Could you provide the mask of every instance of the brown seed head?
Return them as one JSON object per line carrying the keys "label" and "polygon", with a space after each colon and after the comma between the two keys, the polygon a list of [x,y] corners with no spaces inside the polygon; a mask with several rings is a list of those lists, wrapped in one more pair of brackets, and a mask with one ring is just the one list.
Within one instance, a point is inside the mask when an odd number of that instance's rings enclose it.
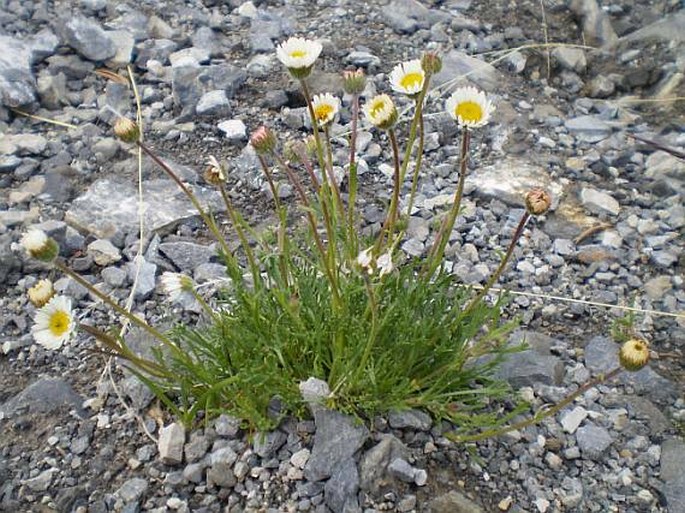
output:
{"label": "brown seed head", "polygon": [[442,60],[438,53],[433,51],[427,51],[422,55],[421,61],[422,69],[428,74],[435,74],[440,72],[442,68]]}
{"label": "brown seed head", "polygon": [[642,368],[649,362],[650,356],[648,343],[644,340],[638,339],[631,339],[623,344],[619,352],[619,362],[624,369],[632,372],[640,370]]}
{"label": "brown seed head", "polygon": [[138,141],[140,136],[140,131],[138,125],[128,118],[121,117],[116,120],[114,127],[114,134],[121,140],[128,143],[133,143]]}
{"label": "brown seed head", "polygon": [[222,165],[218,162],[216,158],[212,156],[210,156],[208,161],[206,170],[204,171],[203,176],[206,182],[212,185],[217,186],[225,182],[226,180],[226,175]]}
{"label": "brown seed head", "polygon": [[537,216],[542,215],[548,211],[552,203],[551,195],[543,189],[539,188],[532,189],[526,194],[525,199],[526,208],[529,214]]}

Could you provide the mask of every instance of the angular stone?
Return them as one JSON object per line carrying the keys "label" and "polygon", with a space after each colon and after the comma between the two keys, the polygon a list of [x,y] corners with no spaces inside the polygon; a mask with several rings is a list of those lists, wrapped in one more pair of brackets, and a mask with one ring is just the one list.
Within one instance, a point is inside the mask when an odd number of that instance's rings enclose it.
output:
{"label": "angular stone", "polygon": [[226,97],[230,99],[245,81],[247,76],[243,70],[232,65],[224,64],[198,67],[190,66],[184,66],[173,69],[172,82],[172,93],[175,104],[183,109],[183,114],[194,114],[197,105],[203,95],[209,91],[218,90],[225,90]]}
{"label": "angular stone", "polygon": [[559,386],[562,382],[564,373],[564,366],[562,361],[558,357],[532,349],[511,354],[500,366],[495,373],[498,378],[508,381],[515,388],[519,388],[525,386],[532,386],[537,383]]}
{"label": "angular stone", "polygon": [[561,418],[560,422],[564,430],[565,431],[570,434],[573,434],[588,415],[588,413],[586,409],[580,406],[577,406],[572,410],[565,413]]}
{"label": "angular stone", "polygon": [[123,485],[117,490],[116,494],[127,504],[137,502],[147,490],[148,486],[148,481],[141,478],[132,478],[123,483]]}
{"label": "angular stone", "polygon": [[474,502],[462,494],[453,490],[452,491],[434,498],[428,505],[428,511],[431,513],[484,513],[484,510]]}
{"label": "angular stone", "polygon": [[183,459],[183,450],[185,442],[185,430],[182,425],[176,423],[172,423],[160,429],[158,444],[159,457],[162,462],[169,465],[175,465],[181,463]]}
{"label": "angular stone", "polygon": [[566,47],[557,47],[552,52],[552,56],[563,68],[580,73],[584,73],[587,67],[587,63],[584,50],[578,48]]}
{"label": "angular stone", "polygon": [[389,464],[387,470],[389,475],[404,482],[409,483],[414,482],[414,477],[417,470],[409,464],[405,459],[401,458],[396,458]]}
{"label": "angular stone", "polygon": [[584,207],[594,213],[607,213],[615,216],[619,214],[620,210],[620,206],[617,200],[612,197],[608,193],[587,187],[584,187],[580,193],[580,199]]}
{"label": "angular stone", "polygon": [[95,263],[101,266],[107,266],[112,264],[121,260],[121,254],[118,248],[113,245],[108,239],[97,239],[88,245],[87,252],[93,259]]}
{"label": "angular stone", "polygon": [[246,126],[242,120],[238,119],[232,119],[230,120],[222,121],[217,126],[224,134],[229,141],[236,142],[247,140]]}
{"label": "angular stone", "polygon": [[430,415],[422,411],[416,410],[403,410],[401,411],[393,411],[389,413],[388,420],[391,427],[395,429],[405,429],[407,428],[422,431],[429,431],[432,426],[432,421]]}
{"label": "angular stone", "polygon": [[413,33],[420,28],[429,29],[433,24],[443,21],[448,22],[450,17],[448,13],[440,11],[436,9],[429,9],[417,0],[393,0],[390,4],[383,8],[382,15],[386,23],[397,32],[409,34]]}
{"label": "angular stone", "polygon": [[463,77],[462,80],[467,80],[487,91],[494,91],[502,83],[503,77],[499,71],[492,65],[484,61],[468,55],[457,50],[453,50],[442,56],[443,67],[440,73],[436,74],[431,81],[431,87],[436,88],[442,86],[448,81],[452,81],[456,78]]}
{"label": "angular stone", "polygon": [[571,11],[581,20],[584,36],[587,44],[596,45],[612,44],[618,40],[617,36],[606,13],[600,8],[596,0],[573,0],[570,4]]}
{"label": "angular stone", "polygon": [[661,446],[661,479],[664,483],[664,491],[667,501],[669,513],[685,513],[685,443],[680,439],[672,438],[664,441]]}
{"label": "angular stone", "polygon": [[35,477],[23,481],[23,484],[35,492],[43,492],[47,490],[50,486],[52,481],[52,477],[55,472],[58,472],[57,469],[47,469]]}
{"label": "angular stone", "polygon": [[196,114],[201,115],[228,115],[230,112],[230,105],[225,91],[221,90],[213,90],[215,91],[210,91],[202,95],[196,106]]}
{"label": "angular stone", "polygon": [[286,441],[287,436],[283,431],[275,430],[277,431],[272,431],[265,434],[257,433],[253,444],[253,449],[256,454],[264,459],[270,459]]}
{"label": "angular stone", "polygon": [[605,428],[591,424],[578,428],[576,435],[576,439],[582,454],[587,457],[594,459],[597,458],[612,444],[613,440],[610,434]]}
{"label": "angular stone", "polygon": [[36,103],[36,84],[32,69],[32,54],[30,46],[25,42],[6,35],[0,35],[0,104],[9,107],[16,108]]}
{"label": "angular stone", "polygon": [[357,495],[359,488],[359,475],[356,464],[353,458],[347,458],[335,468],[330,478],[325,485],[324,494],[326,505],[335,513],[341,513],[359,510]]}
{"label": "angular stone", "polygon": [[75,410],[80,414],[84,413],[82,409],[83,398],[78,395],[67,382],[59,378],[39,378],[15,396],[0,406],[0,418],[9,416],[26,410],[30,413],[50,413],[56,411],[65,406]]}
{"label": "angular stone", "polygon": [[305,468],[305,477],[310,481],[318,481],[330,477],[336,468],[353,455],[360,449],[369,436],[369,431],[365,426],[357,424],[353,418],[336,411],[324,410],[315,410],[314,414],[316,429],[313,446],[310,458]]}
{"label": "angular stone", "polygon": [[595,143],[603,140],[609,137],[612,132],[611,126],[599,118],[589,115],[585,115],[569,119],[565,122],[565,126],[569,132],[573,135],[580,141],[588,143]]}
{"label": "angular stone", "polygon": [[70,17],[68,21],[63,25],[63,35],[66,44],[72,48],[83,57],[89,60],[96,61],[104,61],[110,59],[116,55],[117,51],[117,47],[109,36],[107,32],[102,29],[99,24],[89,19],[82,17]]}
{"label": "angular stone", "polygon": [[[114,178],[103,178],[93,183],[84,194],[74,200],[65,215],[66,222],[99,238],[111,238],[121,233],[135,233],[138,229],[139,211],[135,184],[131,181]],[[187,198],[173,181],[165,179],[145,180],[143,185],[146,209],[143,214],[145,231],[172,230],[179,222],[199,215]],[[225,210],[218,192],[190,185],[188,186],[197,196],[205,209],[209,205],[213,213]]]}
{"label": "angular stone", "polygon": [[219,436],[230,438],[234,438],[239,433],[240,429],[240,420],[236,418],[223,414],[216,419],[214,427],[216,432]]}
{"label": "angular stone", "polygon": [[407,458],[409,453],[407,447],[397,438],[392,435],[382,435],[381,440],[364,454],[360,462],[360,485],[363,490],[373,493],[377,493],[382,484],[387,472],[387,468],[391,462],[398,458]]}
{"label": "angular stone", "polygon": [[164,243],[159,245],[159,251],[167,257],[177,267],[183,272],[191,272],[201,264],[209,262],[217,254],[215,245],[206,246],[190,242],[181,241]]}

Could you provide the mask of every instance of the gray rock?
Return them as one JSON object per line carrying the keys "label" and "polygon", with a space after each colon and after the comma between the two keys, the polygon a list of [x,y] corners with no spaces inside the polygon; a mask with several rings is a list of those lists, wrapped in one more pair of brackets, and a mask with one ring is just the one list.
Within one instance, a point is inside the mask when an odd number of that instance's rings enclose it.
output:
{"label": "gray rock", "polygon": [[183,450],[185,442],[185,430],[181,424],[177,423],[172,423],[160,429],[158,443],[158,447],[159,457],[162,462],[169,465],[173,465],[181,463],[183,458]]}
{"label": "gray rock", "polygon": [[416,472],[416,469],[409,464],[404,458],[395,458],[387,467],[388,474],[393,477],[407,483],[413,483]]}
{"label": "gray rock", "polygon": [[428,505],[428,511],[431,513],[484,513],[483,509],[474,502],[462,494],[453,490],[449,492],[434,498]]}
{"label": "gray rock", "polygon": [[154,395],[150,388],[135,375],[131,374],[124,379],[120,384],[121,390],[131,402],[131,406],[138,411],[140,411],[148,406],[154,398]]}
{"label": "gray rock", "polygon": [[29,385],[15,396],[4,403],[0,407],[0,418],[9,416],[26,411],[30,413],[52,413],[65,406],[76,411],[79,415],[83,415],[82,404],[84,399],[78,395],[66,381],[58,378],[41,378]]}
{"label": "gray rock", "polygon": [[225,488],[231,488],[237,484],[237,479],[230,466],[228,466],[222,463],[216,463],[207,469],[207,482],[214,485]]}
{"label": "gray rock", "polygon": [[[677,395],[677,390],[673,383],[659,375],[649,365],[636,372],[623,372],[616,378],[620,383],[632,385],[638,393],[645,393],[658,400],[673,400]],[[620,347],[617,343],[607,337],[597,336],[590,340],[585,349],[585,366],[594,374],[610,372],[619,365],[618,354]]]}
{"label": "gray rock", "polygon": [[664,41],[672,44],[685,41],[685,34],[682,29],[685,23],[685,12],[681,9],[674,11],[660,19],[628,34],[621,38],[621,43],[640,41]]}
{"label": "gray rock", "polygon": [[191,463],[185,466],[182,472],[183,477],[188,481],[197,484],[199,484],[203,482],[205,478],[205,472],[206,464],[203,462],[197,462],[195,463]]}
{"label": "gray rock", "polygon": [[234,438],[239,433],[241,424],[240,419],[235,418],[225,414],[221,414],[215,421],[214,427],[217,434],[224,437],[230,438]]}
{"label": "gray rock", "polygon": [[330,388],[326,382],[317,378],[312,377],[299,384],[299,389],[301,397],[309,406],[312,411],[317,408],[322,408],[321,404],[330,396]]}
{"label": "gray rock", "polygon": [[655,301],[662,299],[664,294],[672,289],[671,281],[671,277],[667,275],[662,275],[651,279],[644,284],[643,288],[648,297],[652,300]]}
{"label": "gray rock", "polygon": [[117,30],[108,32],[108,35],[115,47],[116,51],[114,55],[109,62],[110,65],[115,67],[124,66],[131,63],[132,59],[135,40],[132,34],[126,30]]}
{"label": "gray rock", "polygon": [[580,406],[574,407],[574,409],[563,414],[560,420],[560,422],[564,430],[565,431],[570,434],[573,434],[588,415],[588,413],[586,409]]}
{"label": "gray rock", "polygon": [[410,34],[421,28],[427,29],[432,25],[441,21],[449,21],[449,14],[434,9],[430,9],[415,0],[394,0],[382,9],[382,15],[386,23],[397,32],[403,34]]}
{"label": "gray rock", "polygon": [[357,497],[357,493],[359,489],[359,475],[354,458],[347,458],[338,465],[333,471],[333,473],[325,484],[324,493],[326,505],[335,513],[350,513],[353,511],[360,511]]}
{"label": "gray rock", "polygon": [[189,441],[184,445],[184,454],[186,462],[195,462],[201,459],[206,453],[210,443],[209,439],[205,436],[198,433],[192,433]]}
{"label": "gray rock", "polygon": [[588,424],[577,429],[576,436],[577,443],[583,455],[592,459],[596,459],[612,444],[613,440],[609,432],[605,428],[591,424]]}
{"label": "gray rock", "polygon": [[380,66],[381,62],[380,58],[373,54],[369,52],[363,51],[353,51],[345,57],[345,61],[355,66],[367,68]]}
{"label": "gray rock", "polygon": [[169,60],[173,68],[188,66],[197,67],[203,64],[207,64],[211,58],[209,52],[205,49],[193,47],[189,47],[175,52],[170,55]]}
{"label": "gray rock", "polygon": [[484,61],[468,55],[457,50],[453,50],[443,55],[443,67],[441,71],[432,78],[431,85],[434,88],[442,86],[448,81],[452,81],[456,78],[461,77],[465,80],[467,79],[486,91],[494,91],[501,83],[503,77],[499,71],[492,65]]}
{"label": "gray rock", "polygon": [[155,277],[157,272],[157,265],[143,259],[139,261],[126,263],[124,268],[127,273],[129,279],[132,283],[136,283],[135,292],[135,297],[140,300],[148,298],[154,290],[156,285],[156,281]]}
{"label": "gray rock", "polygon": [[35,477],[23,481],[23,484],[35,492],[43,492],[47,490],[50,486],[52,482],[52,477],[55,472],[58,472],[57,469],[47,469]]}
{"label": "gray rock", "polygon": [[[100,238],[114,238],[122,234],[135,233],[138,229],[138,211],[137,194],[134,183],[127,180],[112,178],[103,178],[93,183],[86,192],[74,200],[65,214],[66,222]],[[180,222],[198,215],[187,198],[173,181],[166,179],[146,180],[143,186],[145,197],[146,209],[143,215],[145,232],[171,230]],[[189,185],[206,209],[208,204],[213,212],[223,211],[225,208],[218,192]]]}
{"label": "gray rock", "polygon": [[148,61],[157,61],[163,65],[168,63],[170,56],[178,47],[177,43],[168,39],[154,39],[143,41],[136,46],[137,57],[136,58],[136,64],[143,69],[148,69]]}
{"label": "gray rock", "polygon": [[588,92],[590,97],[595,98],[606,98],[612,95],[615,91],[616,85],[613,80],[603,75],[598,75],[591,80],[588,85]]}
{"label": "gray rock", "polygon": [[258,455],[264,459],[268,459],[274,456],[281,446],[286,442],[287,436],[284,432],[277,430],[262,434],[264,433],[256,433],[253,445],[253,451]]}
{"label": "gray rock", "polygon": [[230,105],[225,91],[221,90],[216,90],[214,91],[210,91],[202,95],[196,106],[196,114],[201,115],[228,115],[230,112]]}
{"label": "gray rock", "polygon": [[611,126],[601,119],[597,117],[589,115],[585,115],[565,120],[565,128],[580,141],[588,143],[596,143],[608,138],[612,132]]}
{"label": "gray rock", "polygon": [[25,42],[3,34],[0,38],[0,105],[15,108],[36,104],[36,82],[31,68],[33,55],[30,46]]}
{"label": "gray rock", "polygon": [[99,24],[89,19],[80,17],[70,17],[68,21],[62,26],[62,36],[66,44],[72,48],[83,57],[89,60],[96,61],[104,61],[110,59],[116,55],[117,51],[117,47],[107,32],[102,29]]}
{"label": "gray rock", "polygon": [[584,36],[587,44],[594,45],[614,44],[618,39],[607,15],[599,6],[596,0],[573,0],[570,4],[571,11],[581,20]]}
{"label": "gray rock", "polygon": [[108,239],[97,239],[88,245],[87,252],[93,259],[95,263],[101,266],[108,266],[121,260],[121,254],[118,248],[113,245]]}
{"label": "gray rock", "polygon": [[363,490],[373,493],[377,493],[387,473],[387,468],[391,462],[398,458],[408,458],[408,450],[404,444],[397,438],[392,435],[382,435],[380,441],[363,455],[360,462],[360,485]]}
{"label": "gray rock", "polygon": [[337,411],[323,410],[315,410],[314,415],[316,430],[311,455],[304,472],[306,478],[310,481],[318,481],[330,477],[335,469],[345,461],[353,456],[362,446],[369,436],[368,430],[365,426],[357,424],[354,419]]}
{"label": "gray rock", "polygon": [[664,483],[664,491],[667,501],[669,513],[685,513],[685,443],[680,439],[674,437],[663,442],[661,446],[661,479]]}
{"label": "gray rock", "polygon": [[210,281],[223,280],[227,280],[226,272],[226,268],[224,265],[217,263],[204,263],[206,264],[201,264],[194,269],[194,276],[195,282],[199,284],[205,283]]}
{"label": "gray rock", "polygon": [[222,121],[217,126],[221,132],[223,132],[227,140],[234,142],[239,142],[247,140],[247,129],[243,121],[239,119],[232,119],[230,120]]}
{"label": "gray rock", "polygon": [[402,244],[401,248],[405,252],[410,256],[415,257],[419,257],[425,252],[425,247],[424,243],[416,239],[409,239]]}
{"label": "gray rock", "polygon": [[552,52],[552,57],[560,64],[562,68],[580,73],[584,73],[587,67],[587,63],[584,50],[578,48],[566,47],[557,47]]}
{"label": "gray rock", "polygon": [[148,481],[141,478],[132,478],[123,483],[123,485],[117,490],[116,494],[126,503],[133,503],[138,501],[147,490],[148,486]]}
{"label": "gray rock", "polygon": [[403,410],[401,411],[393,411],[389,413],[388,420],[391,427],[397,429],[405,429],[407,428],[422,431],[429,431],[432,426],[432,421],[430,415],[422,411],[416,410]]}
{"label": "gray rock", "polygon": [[245,81],[247,76],[244,70],[228,64],[197,67],[193,66],[183,66],[174,68],[172,75],[172,94],[175,104],[183,109],[183,115],[191,115],[195,113],[196,106],[205,93],[215,90],[222,90],[226,92],[226,97],[230,99]]}
{"label": "gray rock", "polygon": [[189,273],[201,264],[209,262],[216,254],[216,248],[214,244],[206,246],[189,242],[180,241],[178,242],[167,242],[159,245],[159,251],[163,254],[179,269],[183,272]]}
{"label": "gray rock", "polygon": [[551,338],[539,335],[533,332],[517,331],[510,337],[509,344],[515,346],[525,342],[531,349],[511,354],[500,366],[495,373],[498,378],[508,381],[513,387],[518,388],[525,386],[531,386],[537,383],[548,385],[560,385],[563,379],[564,371],[564,366],[560,359],[550,354],[550,348],[553,342]]}
{"label": "gray rock", "polygon": [[619,214],[620,210],[620,205],[613,197],[606,192],[584,186],[580,193],[580,199],[584,207],[594,213],[607,213],[615,216]]}
{"label": "gray rock", "polygon": [[62,72],[55,75],[50,74],[48,70],[41,70],[37,80],[37,92],[40,98],[41,105],[49,109],[55,110],[60,108],[67,102],[67,96],[66,77]]}

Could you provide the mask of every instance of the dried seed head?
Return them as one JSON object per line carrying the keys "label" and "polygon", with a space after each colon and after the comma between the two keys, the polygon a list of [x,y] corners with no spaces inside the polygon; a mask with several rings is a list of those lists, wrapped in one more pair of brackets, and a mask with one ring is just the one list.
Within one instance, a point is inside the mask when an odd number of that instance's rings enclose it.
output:
{"label": "dried seed head", "polygon": [[442,68],[442,60],[438,53],[433,51],[426,51],[423,55],[421,59],[421,64],[424,71],[428,74],[435,74],[440,72]]}
{"label": "dried seed head", "polygon": [[207,183],[216,186],[220,185],[226,181],[226,175],[222,165],[218,162],[216,158],[212,156],[210,156],[207,163],[207,167],[203,174],[203,177]]}
{"label": "dried seed head", "polygon": [[542,215],[548,211],[551,205],[551,195],[546,191],[540,188],[533,188],[525,195],[525,203],[528,214],[537,216]]}
{"label": "dried seed head", "polygon": [[33,287],[29,288],[27,292],[28,298],[31,303],[38,308],[40,308],[47,304],[50,300],[56,294],[52,282],[48,279],[42,279],[36,283]]}
{"label": "dried seed head", "polygon": [[140,136],[140,132],[138,124],[127,118],[121,117],[116,120],[114,127],[114,134],[121,140],[128,143],[133,143],[138,141]]}
{"label": "dried seed head", "polygon": [[622,367],[626,370],[633,372],[640,370],[642,368],[649,362],[650,356],[648,343],[644,340],[638,339],[631,339],[623,344],[619,352],[619,361]]}

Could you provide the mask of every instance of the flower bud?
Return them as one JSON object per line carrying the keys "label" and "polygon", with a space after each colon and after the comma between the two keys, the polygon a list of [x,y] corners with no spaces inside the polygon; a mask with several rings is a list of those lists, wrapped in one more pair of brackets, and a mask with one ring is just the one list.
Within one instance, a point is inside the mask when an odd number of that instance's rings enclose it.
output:
{"label": "flower bud", "polygon": [[226,181],[226,176],[223,168],[214,156],[210,156],[208,160],[207,167],[203,174],[203,177],[207,183],[216,186],[220,185]]}
{"label": "flower bud", "polygon": [[650,358],[648,343],[646,341],[639,339],[630,339],[621,346],[619,353],[619,361],[622,367],[626,370],[633,372],[637,371],[644,367],[648,362]]}
{"label": "flower bud", "polygon": [[274,151],[277,142],[276,137],[272,130],[265,126],[260,126],[252,135],[250,139],[250,143],[258,154],[262,155],[270,153]]}
{"label": "flower bud", "polygon": [[546,191],[540,188],[533,188],[525,195],[525,203],[528,214],[537,216],[542,215],[548,211],[552,202],[550,194]]}
{"label": "flower bud", "polygon": [[128,143],[133,143],[138,141],[140,136],[140,132],[138,124],[127,118],[121,117],[116,120],[114,127],[114,134],[121,140]]}
{"label": "flower bud", "polygon": [[347,70],[343,72],[343,87],[345,92],[352,95],[358,95],[362,93],[366,86],[366,78],[362,69],[358,69],[356,70]]}
{"label": "flower bud", "polygon": [[56,241],[48,236],[42,230],[31,228],[22,238],[20,243],[30,256],[40,261],[48,263],[54,260],[59,255],[59,247]]}
{"label": "flower bud", "polygon": [[440,72],[442,68],[442,60],[438,53],[433,51],[428,51],[423,54],[421,60],[421,64],[424,71],[428,74],[435,74]]}
{"label": "flower bud", "polygon": [[47,279],[42,279],[36,283],[33,287],[29,288],[27,292],[28,298],[31,303],[38,308],[40,308],[47,304],[55,294],[55,290],[51,281]]}

